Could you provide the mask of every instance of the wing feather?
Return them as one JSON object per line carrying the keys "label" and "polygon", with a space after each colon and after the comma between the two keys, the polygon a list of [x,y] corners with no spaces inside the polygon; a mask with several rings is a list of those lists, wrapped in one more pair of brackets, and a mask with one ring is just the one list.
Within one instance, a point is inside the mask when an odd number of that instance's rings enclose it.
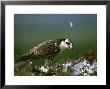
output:
{"label": "wing feather", "polygon": [[56,45],[56,42],[51,40],[49,41],[47,41],[42,43],[37,46],[36,46],[30,50],[30,53],[35,53],[33,54],[44,56],[54,54],[58,54],[56,53],[60,52],[60,49],[58,45]]}

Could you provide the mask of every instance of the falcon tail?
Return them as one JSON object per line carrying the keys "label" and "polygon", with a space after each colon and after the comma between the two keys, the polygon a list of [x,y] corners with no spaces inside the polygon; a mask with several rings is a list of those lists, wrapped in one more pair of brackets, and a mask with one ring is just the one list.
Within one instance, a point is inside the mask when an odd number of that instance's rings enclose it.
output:
{"label": "falcon tail", "polygon": [[33,59],[29,59],[25,61],[20,61],[15,64],[15,70],[18,69],[16,70],[24,68],[25,66],[29,64],[32,60]]}
{"label": "falcon tail", "polygon": [[35,59],[35,55],[31,53],[28,53],[23,55],[20,57],[16,59],[19,59],[15,61],[15,69],[22,69],[23,68],[30,63],[33,59],[34,57]]}

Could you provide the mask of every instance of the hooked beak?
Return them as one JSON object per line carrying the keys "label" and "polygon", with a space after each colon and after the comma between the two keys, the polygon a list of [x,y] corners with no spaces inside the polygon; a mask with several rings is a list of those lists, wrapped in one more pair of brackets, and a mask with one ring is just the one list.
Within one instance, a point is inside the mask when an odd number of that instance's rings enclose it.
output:
{"label": "hooked beak", "polygon": [[70,50],[71,49],[73,48],[72,44],[68,46]]}

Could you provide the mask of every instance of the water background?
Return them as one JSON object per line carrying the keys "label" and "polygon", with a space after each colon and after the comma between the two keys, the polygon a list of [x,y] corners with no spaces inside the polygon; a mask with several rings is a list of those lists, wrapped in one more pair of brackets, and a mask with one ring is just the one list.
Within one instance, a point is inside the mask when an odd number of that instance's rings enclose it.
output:
{"label": "water background", "polygon": [[[30,49],[39,44],[45,41],[54,39],[67,38],[71,40],[73,44],[74,48],[74,49],[66,51],[60,54],[56,57],[55,56],[56,62],[62,59],[66,60],[73,59],[74,59],[80,56],[84,53],[90,51],[88,50],[93,50],[96,54],[97,50],[97,15],[95,14],[15,14],[14,17],[14,53],[15,59],[16,61],[16,56],[20,56],[28,52],[29,50]],[[35,63],[41,64],[45,62],[44,61],[43,59],[39,60],[35,60]],[[72,22],[72,27],[70,26],[70,22]]]}

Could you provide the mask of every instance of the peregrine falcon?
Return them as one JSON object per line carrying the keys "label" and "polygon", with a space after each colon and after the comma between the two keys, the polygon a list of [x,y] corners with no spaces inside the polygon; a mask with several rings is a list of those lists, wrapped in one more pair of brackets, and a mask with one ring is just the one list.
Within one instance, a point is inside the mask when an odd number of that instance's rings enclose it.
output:
{"label": "peregrine falcon", "polygon": [[52,40],[46,41],[36,46],[29,50],[29,52],[25,54],[18,58],[20,59],[16,61],[24,61],[24,63],[21,63],[23,64],[19,66],[22,67],[34,59],[42,58],[45,59],[45,64],[52,64],[54,57],[60,53],[65,50],[72,49],[73,47],[73,46],[72,42],[68,39],[54,39],[56,40]]}

